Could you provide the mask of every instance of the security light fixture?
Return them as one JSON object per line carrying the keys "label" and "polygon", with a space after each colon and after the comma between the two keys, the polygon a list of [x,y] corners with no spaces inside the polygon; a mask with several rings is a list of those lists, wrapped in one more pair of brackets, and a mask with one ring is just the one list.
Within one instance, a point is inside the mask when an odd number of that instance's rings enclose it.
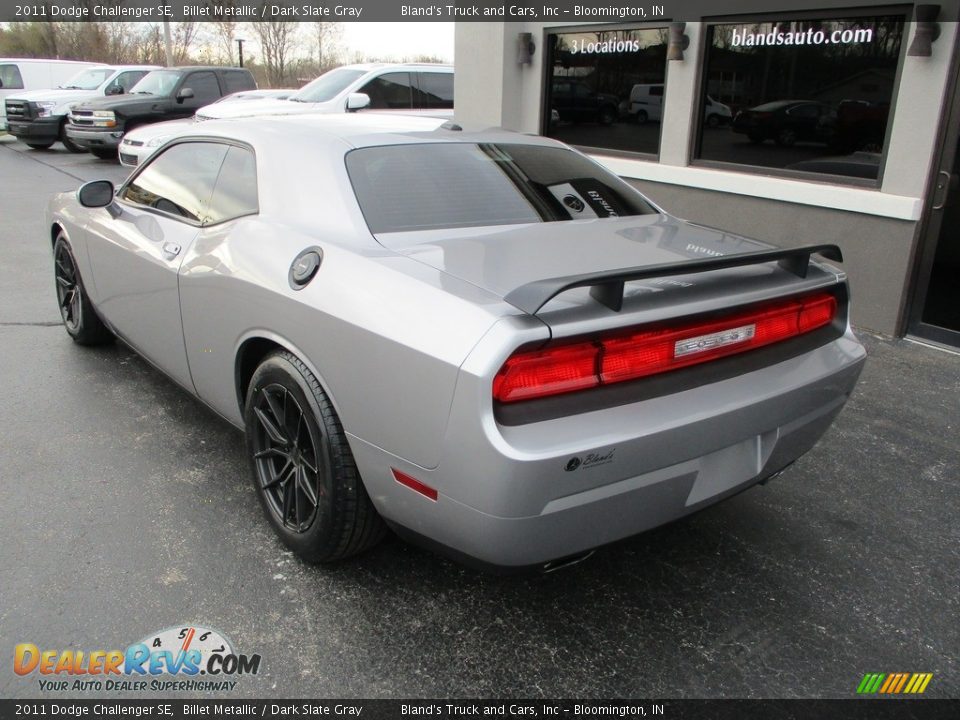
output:
{"label": "security light fixture", "polygon": [[914,38],[907,54],[913,57],[930,57],[932,53],[932,44],[939,38],[941,31],[940,26],[936,21],[941,9],[940,5],[927,4],[915,6],[915,27]]}
{"label": "security light fixture", "polygon": [[532,33],[526,32],[518,33],[518,63],[522,65],[532,63],[532,58],[535,52],[536,47],[533,38]]}
{"label": "security light fixture", "polygon": [[669,27],[669,38],[667,52],[667,61],[684,61],[684,52],[689,46],[689,36],[684,33],[686,22],[672,22]]}

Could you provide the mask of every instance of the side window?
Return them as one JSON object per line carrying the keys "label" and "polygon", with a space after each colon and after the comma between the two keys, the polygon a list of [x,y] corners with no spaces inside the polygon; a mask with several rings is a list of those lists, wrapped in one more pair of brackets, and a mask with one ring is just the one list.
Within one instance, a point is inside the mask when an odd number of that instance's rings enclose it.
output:
{"label": "side window", "polygon": [[246,72],[242,72],[233,70],[224,71],[223,77],[226,85],[225,94],[229,94],[240,91],[255,89],[255,84],[252,80],[251,76]]}
{"label": "side window", "polygon": [[657,97],[664,97],[664,85],[654,85],[650,87],[650,95]]}
{"label": "side window", "polygon": [[234,146],[229,148],[223,163],[210,201],[209,222],[213,223],[257,213],[258,209],[258,195],[255,156],[249,149]]}
{"label": "side window", "polygon": [[125,187],[121,195],[123,200],[138,205],[155,209],[196,223],[205,224],[210,222],[210,198],[229,146],[221,144],[201,142],[187,142],[175,145],[150,160],[140,173]]}
{"label": "side window", "polygon": [[21,75],[18,66],[13,64],[0,64],[0,89],[23,89],[24,87]]}
{"label": "side window", "polygon": [[105,94],[109,95],[116,94],[122,94],[129,93],[130,89],[145,75],[147,71],[128,71],[120,74],[109,84],[105,90]]}
{"label": "side window", "polygon": [[420,72],[418,76],[419,84],[419,107],[423,109],[452,109],[454,105],[454,73]]}
{"label": "side window", "polygon": [[402,72],[398,73],[388,73],[371,80],[358,91],[366,94],[371,98],[370,109],[412,109],[412,91],[409,73]]}
{"label": "side window", "polygon": [[192,105],[200,106],[212,103],[221,97],[220,89],[218,83],[215,73],[207,71],[202,71],[189,74],[181,87],[184,88],[189,88],[193,90],[194,96],[191,100],[187,101]]}

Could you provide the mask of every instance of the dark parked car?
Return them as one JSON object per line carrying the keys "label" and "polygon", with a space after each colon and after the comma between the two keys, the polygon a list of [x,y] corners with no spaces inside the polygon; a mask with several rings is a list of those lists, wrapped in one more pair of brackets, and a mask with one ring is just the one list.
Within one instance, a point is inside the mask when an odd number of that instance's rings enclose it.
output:
{"label": "dark parked car", "polygon": [[760,143],[766,140],[774,140],[778,145],[789,147],[800,141],[828,142],[826,120],[834,113],[829,106],[819,102],[799,100],[781,100],[763,104],[737,113],[732,122],[732,128],[734,132],[747,135],[751,142]]}
{"label": "dark parked car", "polygon": [[146,124],[189,117],[193,116],[197,109],[214,102],[226,95],[240,91],[256,89],[256,83],[249,70],[238,68],[193,66],[155,70],[135,84],[127,95],[93,100],[79,104],[72,109],[66,129],[66,135],[75,145],[88,150],[98,157],[106,159],[115,157],[123,135],[134,127]]}
{"label": "dark parked car", "polygon": [[586,83],[569,80],[554,80],[552,87],[552,108],[558,112],[560,120],[576,122],[600,122],[604,124],[610,124],[617,120],[619,113],[619,99],[613,95],[595,92]]}

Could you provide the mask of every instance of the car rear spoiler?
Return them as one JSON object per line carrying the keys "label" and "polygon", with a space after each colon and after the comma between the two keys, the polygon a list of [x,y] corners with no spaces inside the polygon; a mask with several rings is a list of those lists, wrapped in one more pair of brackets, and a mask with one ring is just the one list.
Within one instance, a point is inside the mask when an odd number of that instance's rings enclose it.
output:
{"label": "car rear spoiler", "polygon": [[530,315],[535,315],[554,297],[571,289],[590,286],[590,294],[594,299],[615,312],[619,312],[623,306],[624,285],[628,281],[699,273],[776,261],[780,267],[802,278],[806,278],[811,255],[815,253],[837,262],[843,262],[842,252],[837,245],[830,244],[804,246],[796,248],[754,252],[680,262],[591,273],[540,280],[525,284],[511,291],[504,297],[505,301]]}

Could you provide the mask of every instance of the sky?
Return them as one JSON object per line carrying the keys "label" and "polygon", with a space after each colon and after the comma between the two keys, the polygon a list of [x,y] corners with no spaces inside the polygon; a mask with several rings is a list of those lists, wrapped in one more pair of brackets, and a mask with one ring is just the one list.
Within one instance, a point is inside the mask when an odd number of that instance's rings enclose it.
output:
{"label": "sky", "polygon": [[346,57],[351,58],[355,49],[370,55],[400,59],[404,57],[412,57],[420,55],[433,55],[452,63],[454,58],[454,23],[430,22],[343,22],[342,46],[347,50]]}

